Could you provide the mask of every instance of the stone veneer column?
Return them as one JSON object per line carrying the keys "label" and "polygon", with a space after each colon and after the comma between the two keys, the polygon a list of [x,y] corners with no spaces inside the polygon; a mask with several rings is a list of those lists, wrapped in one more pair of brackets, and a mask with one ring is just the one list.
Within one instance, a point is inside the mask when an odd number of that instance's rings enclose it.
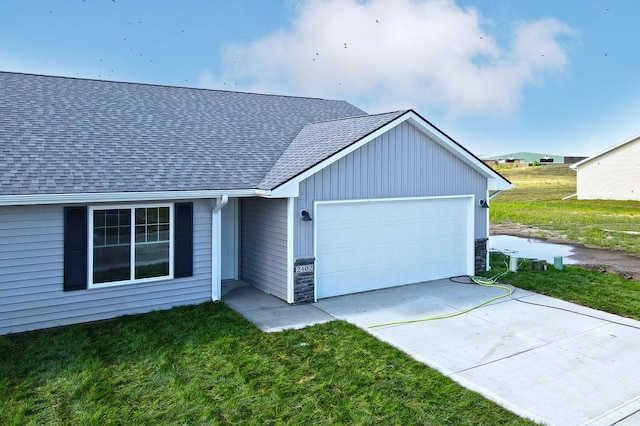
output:
{"label": "stone veneer column", "polygon": [[486,271],[487,254],[487,250],[488,238],[481,238],[475,240],[475,258],[474,265],[475,273],[478,274]]}
{"label": "stone veneer column", "polygon": [[313,303],[314,301],[315,287],[315,279],[314,272],[315,258],[300,258],[294,260],[294,304],[300,304]]}

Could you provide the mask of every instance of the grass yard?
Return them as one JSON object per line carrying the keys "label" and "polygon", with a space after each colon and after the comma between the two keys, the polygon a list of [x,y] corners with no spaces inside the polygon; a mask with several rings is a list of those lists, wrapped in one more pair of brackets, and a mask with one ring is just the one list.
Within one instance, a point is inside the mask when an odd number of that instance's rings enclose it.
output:
{"label": "grass yard", "polygon": [[640,254],[640,235],[628,234],[624,232],[640,232],[640,201],[578,200],[574,197],[566,200],[562,199],[576,193],[576,173],[566,165],[546,165],[546,166],[504,169],[498,171],[516,185],[515,189],[501,193],[491,201],[490,217],[491,223],[518,223],[542,229],[541,235],[531,235],[531,237],[545,237],[545,231],[563,234],[569,240],[595,246],[618,249],[634,254]]}
{"label": "grass yard", "polygon": [[88,424],[92,425],[126,424],[145,425],[170,424],[313,424],[527,425],[533,423],[520,418],[353,326],[343,322],[333,322],[304,329],[266,335],[223,304],[205,304],[93,323],[0,337],[0,425]]}
{"label": "grass yard", "polygon": [[[268,424],[527,425],[532,424],[456,383],[352,325],[338,321],[299,330],[265,334],[223,304],[204,304],[105,321],[0,337],[0,425],[115,424]],[[561,200],[575,192],[575,173],[566,166],[544,166],[500,171],[518,187],[495,198],[490,205],[492,223],[518,223],[565,235],[571,240],[640,254],[640,237],[619,231],[640,232],[640,202]],[[501,282],[616,314],[640,320],[640,282],[568,265],[563,271],[521,271],[500,277]],[[503,255],[491,254],[492,274],[506,268]]]}
{"label": "grass yard", "polygon": [[[622,316],[640,320],[640,281],[627,279],[621,276],[603,273],[579,267],[564,266],[563,270],[556,270],[551,264],[547,271],[531,270],[524,265],[517,273],[509,272],[498,279],[502,283],[507,283],[517,287]],[[489,276],[494,275],[508,270],[506,262],[507,256],[499,253],[491,253],[490,258],[492,270],[484,275]],[[516,291],[514,298],[518,296]]]}

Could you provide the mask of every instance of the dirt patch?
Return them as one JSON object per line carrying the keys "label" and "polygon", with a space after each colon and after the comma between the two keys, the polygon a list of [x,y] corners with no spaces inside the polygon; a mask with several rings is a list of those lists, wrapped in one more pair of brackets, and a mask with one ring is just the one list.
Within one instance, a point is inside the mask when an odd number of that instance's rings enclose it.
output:
{"label": "dirt patch", "polygon": [[561,233],[515,223],[510,223],[506,224],[491,224],[490,231],[490,235],[508,235],[529,238],[536,238],[548,241],[554,243],[560,243],[572,246],[574,253],[571,258],[577,261],[580,266],[599,271],[619,275],[629,279],[640,280],[640,257],[616,250],[588,246],[569,240],[566,236]]}

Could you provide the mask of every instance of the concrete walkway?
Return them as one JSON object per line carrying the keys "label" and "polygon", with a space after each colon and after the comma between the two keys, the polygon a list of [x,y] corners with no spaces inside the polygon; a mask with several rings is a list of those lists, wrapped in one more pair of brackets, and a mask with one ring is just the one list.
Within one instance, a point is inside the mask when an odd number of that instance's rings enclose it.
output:
{"label": "concrete walkway", "polygon": [[316,304],[290,305],[280,299],[265,293],[240,281],[228,281],[223,283],[223,301],[232,309],[241,314],[264,332],[277,332],[286,329],[297,329],[334,320],[337,319],[314,305]]}
{"label": "concrete walkway", "polygon": [[504,290],[442,280],[382,290],[324,299],[312,305],[291,306],[250,287],[240,288],[229,292],[223,300],[264,330],[271,331],[323,322],[336,318],[351,322],[465,386],[482,394],[519,415],[552,425],[638,425],[640,419],[640,322],[627,319],[518,289],[512,296],[523,301],[506,298],[453,318],[374,328],[369,326],[383,323],[426,318],[460,312],[505,292]]}

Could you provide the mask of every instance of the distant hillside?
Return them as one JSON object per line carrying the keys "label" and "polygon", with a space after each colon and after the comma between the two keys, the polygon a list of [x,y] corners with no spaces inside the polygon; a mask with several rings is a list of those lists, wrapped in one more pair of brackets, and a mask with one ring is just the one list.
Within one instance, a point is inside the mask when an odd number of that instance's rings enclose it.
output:
{"label": "distant hillside", "polygon": [[542,164],[547,164],[551,163],[556,164],[573,164],[587,157],[573,156],[564,156],[545,153],[521,152],[516,153],[512,153],[489,157],[482,159],[485,161],[492,161],[498,164],[518,162],[524,162],[529,164],[533,164],[537,163]]}

